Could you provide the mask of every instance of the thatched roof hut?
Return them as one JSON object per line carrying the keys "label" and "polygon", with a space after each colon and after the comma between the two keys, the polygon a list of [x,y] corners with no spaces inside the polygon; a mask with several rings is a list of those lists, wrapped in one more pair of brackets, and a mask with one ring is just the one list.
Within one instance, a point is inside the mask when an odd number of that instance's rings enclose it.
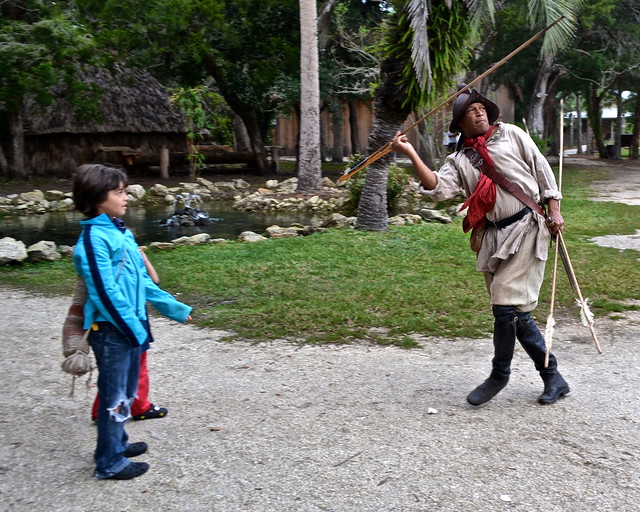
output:
{"label": "thatched roof hut", "polygon": [[187,149],[185,122],[181,112],[170,103],[168,93],[162,85],[145,71],[126,69],[111,72],[96,68],[80,72],[75,79],[97,90],[99,116],[88,119],[79,115],[75,106],[59,90],[50,106],[44,108],[33,99],[26,99],[24,109],[25,145],[26,168],[33,175],[46,175],[69,176],[80,164],[92,162],[107,162],[123,164],[124,166],[158,164],[162,147],[184,154]]}

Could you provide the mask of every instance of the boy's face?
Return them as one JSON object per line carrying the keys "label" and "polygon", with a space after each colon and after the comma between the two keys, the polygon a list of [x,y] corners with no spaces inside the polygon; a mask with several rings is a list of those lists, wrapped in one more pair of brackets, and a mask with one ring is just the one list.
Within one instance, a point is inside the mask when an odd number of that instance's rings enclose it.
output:
{"label": "boy's face", "polygon": [[98,204],[97,209],[98,215],[105,213],[111,218],[116,217],[122,217],[126,212],[128,204],[128,197],[122,182],[120,182],[119,187],[108,192],[107,197],[102,203]]}

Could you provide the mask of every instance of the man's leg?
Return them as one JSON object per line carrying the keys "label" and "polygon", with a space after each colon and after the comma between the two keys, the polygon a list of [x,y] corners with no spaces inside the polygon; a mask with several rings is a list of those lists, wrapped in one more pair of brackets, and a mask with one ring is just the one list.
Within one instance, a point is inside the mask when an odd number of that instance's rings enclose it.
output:
{"label": "man's leg", "polygon": [[529,312],[517,312],[517,323],[516,334],[518,339],[522,346],[534,363],[544,382],[544,392],[538,399],[539,403],[544,404],[550,404],[554,403],[561,397],[569,393],[570,389],[567,383],[557,369],[557,361],[554,355],[550,352],[548,368],[545,368],[546,344],[543,336]]}
{"label": "man's leg", "polygon": [[516,335],[516,325],[517,319],[515,306],[509,306],[493,305],[494,325],[493,339],[494,349],[494,356],[492,362],[492,370],[490,376],[467,396],[467,401],[473,405],[480,405],[489,401],[507,385],[510,375],[511,361],[513,357]]}

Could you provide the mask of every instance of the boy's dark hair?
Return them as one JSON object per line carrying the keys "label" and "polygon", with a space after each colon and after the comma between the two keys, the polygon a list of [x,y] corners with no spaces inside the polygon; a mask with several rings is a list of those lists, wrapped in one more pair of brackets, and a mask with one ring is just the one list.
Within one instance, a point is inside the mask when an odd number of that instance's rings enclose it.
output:
{"label": "boy's dark hair", "polygon": [[89,218],[97,216],[97,209],[98,205],[106,200],[109,191],[118,189],[121,182],[126,187],[128,184],[128,179],[126,174],[121,168],[100,164],[86,164],[78,167],[77,171],[73,177],[73,184],[72,193],[76,209],[80,211]]}

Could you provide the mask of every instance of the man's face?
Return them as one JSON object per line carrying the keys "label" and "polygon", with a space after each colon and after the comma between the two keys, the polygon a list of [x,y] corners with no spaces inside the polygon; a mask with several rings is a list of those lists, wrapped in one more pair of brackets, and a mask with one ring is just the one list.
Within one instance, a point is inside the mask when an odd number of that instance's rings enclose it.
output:
{"label": "man's face", "polygon": [[473,138],[485,134],[490,127],[485,106],[482,103],[476,102],[468,106],[463,117],[459,123],[459,127],[466,138]]}

